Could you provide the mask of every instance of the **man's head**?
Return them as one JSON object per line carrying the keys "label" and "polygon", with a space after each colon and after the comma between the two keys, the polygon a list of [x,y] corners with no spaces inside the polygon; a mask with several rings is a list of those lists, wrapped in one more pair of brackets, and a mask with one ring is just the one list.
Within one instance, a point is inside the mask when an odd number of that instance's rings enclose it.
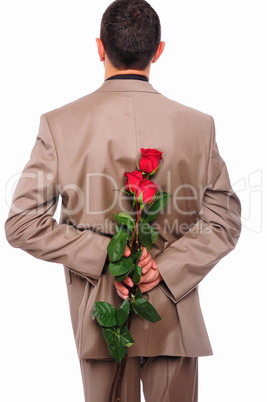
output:
{"label": "man's head", "polygon": [[103,44],[107,56],[114,67],[119,70],[144,70],[152,61],[159,47],[161,36],[161,29],[159,17],[152,7],[144,0],[116,0],[111,4],[104,13],[102,18],[101,25],[100,38]]}

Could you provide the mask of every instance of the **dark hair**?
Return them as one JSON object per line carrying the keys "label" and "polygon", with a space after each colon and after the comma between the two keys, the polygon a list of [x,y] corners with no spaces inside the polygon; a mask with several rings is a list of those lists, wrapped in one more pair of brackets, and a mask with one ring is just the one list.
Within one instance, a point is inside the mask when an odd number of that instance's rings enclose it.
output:
{"label": "dark hair", "polygon": [[144,0],[117,0],[110,4],[103,15],[101,23],[100,39],[102,40],[105,50],[109,59],[115,68],[120,69],[131,69],[142,70],[146,68],[152,60],[156,52],[160,42],[161,36],[161,29],[159,17],[153,8]]}

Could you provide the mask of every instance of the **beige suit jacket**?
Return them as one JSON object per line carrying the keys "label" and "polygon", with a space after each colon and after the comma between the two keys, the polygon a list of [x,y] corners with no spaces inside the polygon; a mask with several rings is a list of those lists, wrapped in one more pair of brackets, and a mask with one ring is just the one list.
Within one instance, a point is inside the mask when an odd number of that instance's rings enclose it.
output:
{"label": "beige suit jacket", "polygon": [[[39,133],[29,161],[25,168],[15,191],[13,202],[6,225],[6,236],[12,246],[19,247],[39,259],[64,264],[73,327],[79,358],[108,358],[109,354],[98,324],[90,318],[95,301],[107,301],[119,306],[121,302],[114,289],[113,280],[106,266],[107,248],[116,223],[113,214],[123,210],[129,211],[130,205],[122,192],[113,190],[123,189],[125,182],[124,172],[136,170],[136,160],[140,153],[140,148],[154,148],[163,152],[164,165],[153,180],[165,191],[172,193],[172,197],[167,207],[153,223],[160,234],[152,252],[164,281],[146,295],[162,317],[160,322],[152,324],[137,316],[133,319],[132,332],[135,343],[129,350],[129,356],[153,356],[157,355],[194,356],[210,355],[212,351],[201,312],[198,294],[198,284],[220,259],[234,248],[240,233],[240,202],[232,191],[226,167],[219,154],[215,139],[214,123],[212,117],[168,99],[159,93],[147,82],[115,79],[104,83],[97,91],[76,101],[41,116]],[[57,223],[53,218],[59,195],[62,199],[61,221]]]}

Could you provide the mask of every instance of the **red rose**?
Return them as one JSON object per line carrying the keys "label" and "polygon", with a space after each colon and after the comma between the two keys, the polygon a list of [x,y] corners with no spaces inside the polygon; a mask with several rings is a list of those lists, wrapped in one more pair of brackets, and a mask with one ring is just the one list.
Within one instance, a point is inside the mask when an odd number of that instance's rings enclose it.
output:
{"label": "red rose", "polygon": [[149,149],[151,148],[146,149],[142,148],[140,149],[142,154],[139,166],[140,170],[146,173],[147,174],[155,174],[157,171],[159,167],[159,163],[162,158],[162,152],[159,151],[155,149]]}
{"label": "red rose", "polygon": [[133,194],[135,194],[137,190],[139,187],[140,182],[143,178],[142,172],[138,171],[135,171],[131,172],[127,172],[123,175],[127,177],[126,186],[126,190],[129,192]]}
{"label": "red rose", "polygon": [[138,188],[135,196],[136,200],[139,204],[148,204],[152,202],[158,190],[159,186],[158,186],[153,182],[147,179],[143,179],[139,184],[139,188]]}

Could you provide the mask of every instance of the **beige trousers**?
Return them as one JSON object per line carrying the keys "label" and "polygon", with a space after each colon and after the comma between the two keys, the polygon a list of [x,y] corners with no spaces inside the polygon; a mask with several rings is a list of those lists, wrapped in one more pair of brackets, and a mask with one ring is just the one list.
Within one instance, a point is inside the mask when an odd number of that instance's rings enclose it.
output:
{"label": "beige trousers", "polygon": [[[146,402],[197,402],[198,398],[198,358],[178,357],[159,356],[142,359],[137,357],[128,358],[124,377],[122,385],[122,397],[121,402],[140,402],[140,379],[142,380],[144,396]],[[85,402],[107,402],[111,385],[116,369],[116,363],[111,361],[91,360],[80,360],[84,388]]]}

